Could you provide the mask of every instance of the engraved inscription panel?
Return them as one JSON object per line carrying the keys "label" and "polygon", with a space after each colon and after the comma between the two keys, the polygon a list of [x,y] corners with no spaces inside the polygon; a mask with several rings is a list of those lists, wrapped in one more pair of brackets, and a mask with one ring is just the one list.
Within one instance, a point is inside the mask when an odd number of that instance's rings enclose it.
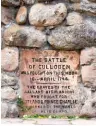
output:
{"label": "engraved inscription panel", "polygon": [[20,55],[20,77],[22,89],[22,97],[26,106],[30,107],[32,109],[29,109],[26,113],[31,115],[34,114],[41,114],[45,115],[53,114],[51,115],[57,114],[62,115],[72,115],[77,114],[80,112],[78,110],[80,106],[78,96],[78,88],[77,90],[78,85],[79,65],[79,55],[77,52],[73,51],[63,51],[47,50],[43,51],[37,50],[32,50],[34,49],[30,50],[23,50]]}

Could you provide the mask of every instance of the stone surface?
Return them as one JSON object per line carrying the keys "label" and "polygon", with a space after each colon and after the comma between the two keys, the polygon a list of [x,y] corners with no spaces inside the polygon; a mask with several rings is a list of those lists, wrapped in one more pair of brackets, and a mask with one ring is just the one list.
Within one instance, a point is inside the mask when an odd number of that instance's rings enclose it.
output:
{"label": "stone surface", "polygon": [[66,19],[67,19],[67,25],[74,25],[83,23],[83,19],[81,15],[79,13],[75,12],[70,12],[72,13],[69,13]]}
{"label": "stone surface", "polygon": [[32,5],[30,4],[34,4],[35,0],[23,0],[25,4]]}
{"label": "stone surface", "polygon": [[16,104],[9,104],[9,106],[8,117],[12,118],[16,118],[19,117],[19,112],[18,108]]}
{"label": "stone surface", "polygon": [[80,60],[81,66],[82,66],[81,70],[82,80],[85,86],[90,87],[96,87],[96,48],[94,47],[90,47],[92,48],[87,48],[81,51]]}
{"label": "stone surface", "polygon": [[46,37],[44,33],[40,31],[35,29],[34,27],[30,26],[31,27],[27,26],[23,26],[19,27],[21,26],[15,24],[11,25],[8,29],[5,30],[4,34],[5,44],[8,45],[16,46],[25,47],[42,47],[45,43],[46,45]]}
{"label": "stone surface", "polygon": [[2,53],[1,62],[1,66],[3,70],[7,71],[11,71],[15,70],[18,66],[18,61],[19,63],[18,59],[19,57],[19,53],[17,48],[7,47],[3,49],[1,53]]}
{"label": "stone surface", "polygon": [[1,48],[2,50],[5,46],[4,39],[3,34],[4,36],[5,27],[3,25],[1,28]]}
{"label": "stone surface", "polygon": [[5,118],[7,115],[8,111],[8,107],[7,103],[1,102],[1,118]]}
{"label": "stone surface", "polygon": [[27,8],[24,6],[23,6],[19,8],[16,18],[16,22],[19,24],[23,24],[26,23],[27,17]]}
{"label": "stone surface", "polygon": [[[76,82],[77,85],[73,86],[74,94],[68,94],[68,98],[72,100],[77,99],[79,104],[76,104],[76,108],[68,109],[68,111],[61,107],[60,109],[61,113],[64,109],[63,115],[73,115],[71,116],[78,115],[92,117],[96,117],[96,27],[96,21],[95,17],[96,13],[96,0],[38,0],[2,0],[1,5],[2,3],[2,13],[1,17],[2,29],[2,62],[3,60],[2,67],[3,74],[1,75],[2,79],[2,93],[1,114],[2,118],[11,117],[11,118],[18,117],[19,113],[18,108],[16,102],[17,98],[17,94],[21,93],[22,88],[18,85],[20,80],[16,75],[17,73],[19,77],[18,64],[19,62],[18,57],[19,53],[17,48],[9,47],[3,48],[7,45],[10,46],[19,46],[21,52],[23,48],[26,52],[27,47],[29,47],[28,49],[32,51],[30,47],[40,48],[42,50],[46,49],[49,50],[54,48],[68,50],[70,53],[70,50],[76,50],[81,51],[80,58],[80,65],[79,63],[75,66],[79,69],[78,72],[78,76]],[[25,124],[32,123],[32,125],[39,124],[43,125],[44,124],[68,124],[66,123],[75,124],[86,124],[84,125],[92,124],[96,125],[96,121],[87,120],[76,120],[68,122],[64,120],[55,120],[47,119],[43,120],[39,119],[41,120],[19,121]],[[38,80],[34,82],[34,78],[32,81],[25,79],[30,76],[27,72],[22,79],[25,87],[27,86],[27,92],[29,89],[29,93],[26,93],[28,97],[27,97],[26,97],[28,105],[33,104],[29,101],[34,96],[33,99],[42,100],[36,97],[42,94],[33,93],[34,95],[32,95],[31,91],[36,91],[32,87],[28,87],[29,85],[28,81],[32,82],[29,84],[34,87],[38,82],[38,87],[42,86]],[[12,22],[14,22],[14,16],[16,19],[18,24],[23,24],[18,22],[20,22],[20,18],[22,14],[22,10],[25,11],[22,6],[26,6],[29,13],[32,13],[32,25],[34,26],[30,26],[28,19],[26,22],[26,11],[25,14],[25,18],[22,22],[27,24],[29,26],[21,26],[14,24],[13,26]],[[27,64],[30,62],[31,65],[31,59],[29,61],[28,57],[36,56],[38,58],[40,54],[42,58],[49,54],[45,51],[44,55],[39,51],[38,55],[35,54],[31,56],[25,53],[24,61],[25,65],[24,70],[28,68]],[[48,107],[45,112],[46,105],[45,107],[41,108],[44,113],[51,113]],[[52,108],[52,110],[56,110],[52,113],[57,113],[59,108]],[[50,53],[51,59],[54,55],[54,50]],[[48,62],[47,66],[55,64],[52,62]],[[70,83],[72,84],[75,77],[70,79]],[[8,119],[7,123],[8,122],[12,123],[16,122]],[[58,55],[59,51],[57,49],[57,53],[55,55],[60,57],[62,55]],[[42,68],[41,73],[48,71]],[[39,108],[40,107],[37,103],[33,105]],[[37,5],[37,1],[46,4],[38,4]],[[53,98],[49,97],[49,100],[53,100],[57,97]],[[41,63],[39,62],[32,63],[36,65]],[[38,79],[39,75],[36,75],[35,79]],[[61,99],[65,100],[67,95],[62,95],[66,97]],[[73,62],[74,57],[69,59]],[[50,82],[49,88],[53,85]],[[28,16],[29,20],[31,17],[30,14]],[[49,91],[53,91],[53,89],[48,89]],[[17,11],[19,15],[16,17]],[[59,62],[55,62],[57,66]],[[5,40],[6,45],[3,45]],[[67,9],[68,11],[68,17],[67,14]],[[47,38],[48,40],[49,43],[47,43]],[[18,11],[20,5],[20,10]],[[36,71],[38,68],[36,66]],[[44,89],[45,94],[46,89]],[[31,110],[29,110],[28,115]],[[54,75],[47,76],[49,77]],[[40,91],[41,89],[36,90]],[[57,98],[60,95],[58,94]],[[32,11],[28,9],[32,9]],[[30,75],[31,77],[34,75]],[[47,103],[47,105],[51,105]],[[64,106],[66,105],[64,102]],[[36,3],[35,5],[32,4]],[[46,96],[45,97],[46,100]]]}
{"label": "stone surface", "polygon": [[86,119],[79,119],[71,120],[67,119],[69,120],[65,119],[31,119],[25,120],[18,118],[9,118],[5,119],[1,119],[1,124],[17,124],[17,123],[21,125],[22,123],[25,124],[31,124],[31,126],[39,125],[43,124],[41,125],[51,125],[49,124],[54,125],[58,125],[59,126],[61,124],[62,125],[66,125],[70,126],[75,125],[96,125],[96,118]]}
{"label": "stone surface", "polygon": [[66,4],[60,3],[59,4],[53,5],[36,4],[31,7],[29,15],[29,21],[31,25],[40,26],[50,26],[59,24],[63,21],[67,14],[67,9],[65,5]]}
{"label": "stone surface", "polygon": [[72,3],[74,4],[69,4],[67,7],[70,12],[72,11],[81,12],[81,7],[80,3]]}
{"label": "stone surface", "polygon": [[75,119],[77,120],[72,120],[71,123],[73,125],[91,125],[89,126],[94,125],[95,126],[96,124],[96,119],[93,120],[89,119]]}
{"label": "stone surface", "polygon": [[96,117],[96,94],[94,98],[92,98],[92,97],[87,100],[81,110],[80,115],[82,116],[95,117]]}
{"label": "stone surface", "polygon": [[36,0],[39,2],[44,2],[49,3],[47,2],[52,2],[54,0]]}
{"label": "stone surface", "polygon": [[18,82],[18,81],[16,77],[14,76],[10,76],[4,73],[2,73],[1,76],[1,86],[14,86],[19,83]]}
{"label": "stone surface", "polygon": [[3,6],[19,6],[20,4],[20,0],[2,0],[1,3]]}
{"label": "stone surface", "polygon": [[[49,114],[56,114],[60,115],[62,114],[66,116],[71,115],[78,115],[81,109],[82,105],[89,96],[90,98],[90,92],[89,90],[85,90],[85,88],[78,85],[79,71],[79,55],[77,52],[73,51],[70,52],[66,51],[45,50],[44,51],[36,50],[35,50],[25,50],[21,52],[20,57],[21,55],[20,63],[20,67],[21,89],[23,89],[22,93],[22,97],[25,103],[25,106],[29,107],[30,105],[30,110],[25,112],[25,114],[29,115],[36,114],[44,114],[42,115]],[[66,65],[70,65],[70,69],[66,69]],[[55,61],[57,57],[58,61]],[[67,89],[69,85],[70,89]],[[71,99],[71,103],[66,101],[70,101]],[[65,65],[65,68],[61,68],[64,67]],[[66,61],[63,60],[66,59]],[[58,87],[57,88],[57,89],[54,88]],[[63,71],[63,76],[62,74]]]}
{"label": "stone surface", "polygon": [[73,26],[65,27],[67,26],[62,26],[62,25],[58,27],[53,30],[52,30],[51,34],[48,38],[48,42],[54,47],[58,49],[64,49],[68,50],[81,49],[86,47],[95,46],[96,46],[96,28],[95,30],[96,24],[90,21],[91,22],[86,21],[86,22],[82,24],[78,24]]}
{"label": "stone surface", "polygon": [[81,3],[81,10],[83,10],[83,11],[92,13],[96,14],[96,3],[92,3],[87,0],[82,0]]}
{"label": "stone surface", "polygon": [[7,24],[13,21],[14,20],[15,12],[13,9],[10,9],[6,7],[1,7],[1,23],[3,24]]}
{"label": "stone surface", "polygon": [[81,1],[79,0],[71,0],[71,2],[76,2],[77,3]]}
{"label": "stone surface", "polygon": [[81,51],[80,59],[80,63],[82,66],[87,65],[91,65],[91,63],[95,63],[96,61],[96,47],[89,47],[91,48],[86,48]]}
{"label": "stone surface", "polygon": [[83,82],[85,86],[90,87],[96,87],[96,64],[91,64],[93,65],[87,66],[82,67],[81,71],[82,77]]}
{"label": "stone surface", "polygon": [[96,2],[96,0],[90,0],[88,1],[95,2]]}
{"label": "stone surface", "polygon": [[1,99],[4,100],[13,101],[17,99],[17,96],[14,90],[10,87],[3,87],[1,90]]}
{"label": "stone surface", "polygon": [[23,124],[28,124],[26,123],[31,124],[32,123],[36,125],[69,125],[71,123],[67,120],[69,119],[33,119],[35,120],[31,120],[27,121],[28,120],[23,121]]}
{"label": "stone surface", "polygon": [[[4,123],[10,124],[8,123],[15,124],[13,123],[17,124],[18,123],[19,124],[20,123],[21,125],[24,120],[20,118],[2,118],[1,120],[1,124],[6,124]],[[31,123],[31,125],[32,125],[32,124]]]}

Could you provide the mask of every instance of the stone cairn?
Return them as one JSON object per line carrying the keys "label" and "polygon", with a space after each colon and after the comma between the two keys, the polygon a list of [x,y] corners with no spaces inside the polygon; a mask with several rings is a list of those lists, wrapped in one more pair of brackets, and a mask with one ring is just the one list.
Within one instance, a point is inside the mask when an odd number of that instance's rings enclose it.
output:
{"label": "stone cairn", "polygon": [[1,11],[2,17],[2,57],[1,61],[2,73],[2,81],[1,100],[2,118],[11,117],[16,118],[14,117],[19,117],[19,111],[17,105],[17,99],[19,95],[20,91],[20,78],[19,63],[20,59],[19,55],[21,51],[27,48],[37,48],[45,50],[45,49],[50,50],[50,49],[61,50],[59,49],[70,51],[72,50],[77,51],[80,55],[80,83],[82,88],[86,94],[85,99],[80,110],[80,115],[88,115],[91,117],[96,117],[96,16],[96,0],[2,0],[2,13]]}

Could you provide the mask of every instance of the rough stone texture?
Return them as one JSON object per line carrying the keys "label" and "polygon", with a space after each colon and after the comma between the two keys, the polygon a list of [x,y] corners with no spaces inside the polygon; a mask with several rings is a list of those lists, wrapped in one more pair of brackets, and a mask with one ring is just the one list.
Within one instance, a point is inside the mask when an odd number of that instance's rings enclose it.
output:
{"label": "rough stone texture", "polygon": [[20,0],[2,0],[1,3],[3,6],[19,6],[20,4]]}
{"label": "rough stone texture", "polygon": [[8,107],[7,103],[1,102],[1,118],[5,118],[7,115],[8,111]]}
{"label": "rough stone texture", "polygon": [[71,2],[80,2],[80,0],[71,0]]}
{"label": "rough stone texture", "polygon": [[14,20],[15,12],[13,9],[5,8],[6,7],[1,7],[1,23],[3,24],[7,24],[13,21]]}
{"label": "rough stone texture", "polygon": [[96,0],[90,0],[88,1],[95,2],[96,2]]}
{"label": "rough stone texture", "polygon": [[17,104],[9,104],[9,106],[8,117],[13,118],[15,118],[19,116],[19,110],[17,106]]}
{"label": "rough stone texture", "polygon": [[1,76],[1,86],[14,86],[19,83],[18,82],[18,81],[16,77],[10,76],[4,73],[2,73]]}
{"label": "rough stone texture", "polygon": [[50,2],[54,0],[52,0],[36,0],[39,2]]}
{"label": "rough stone texture", "polygon": [[26,22],[27,18],[27,8],[24,6],[23,6],[19,8],[16,18],[16,22],[19,24],[24,24]]}
{"label": "rough stone texture", "polygon": [[70,12],[72,11],[81,12],[81,10],[80,5],[81,7],[80,3],[72,3],[74,4],[69,4],[67,7]]}
{"label": "rough stone texture", "polygon": [[7,47],[3,49],[1,53],[2,53],[1,62],[1,66],[3,70],[7,71],[11,71],[15,70],[18,66],[18,61],[19,63],[18,59],[19,57],[19,53],[17,48],[16,48]]}
{"label": "rough stone texture", "polygon": [[92,22],[86,21],[86,22],[82,24],[78,24],[73,26],[66,27],[64,26],[60,26],[54,29],[54,31],[53,29],[51,34],[48,38],[48,42],[54,47],[58,49],[64,49],[68,50],[81,49],[85,47],[96,46],[96,28],[95,30],[96,25],[96,24],[95,24]]}
{"label": "rough stone texture", "polygon": [[[2,0],[1,2],[2,6],[1,10],[2,36],[2,64],[1,62],[2,68],[2,73],[1,77],[2,77],[1,85],[2,89],[1,93],[2,97],[1,96],[2,101],[1,106],[1,117],[4,118],[11,117],[9,118],[19,117],[19,112],[16,101],[17,99],[17,94],[20,95],[21,88],[19,88],[20,79],[16,76],[19,76],[18,65],[19,62],[18,57],[18,48],[8,47],[4,48],[6,45],[11,46],[15,46],[24,47],[25,51],[27,47],[40,47],[41,50],[48,49],[53,49],[54,46],[57,49],[72,50],[81,49],[80,64],[80,77],[78,77],[78,85],[73,87],[75,94],[67,97],[73,99],[78,99],[78,104],[76,108],[69,110],[67,114],[71,113],[75,115],[79,114],[82,116],[96,117],[96,27],[96,17],[95,19],[96,11],[96,0]],[[36,119],[34,123],[42,124],[55,123],[53,124],[66,124],[66,121],[63,123],[63,119],[61,122],[50,120],[52,121],[46,120],[42,123],[41,119],[37,123]],[[78,124],[76,123],[83,124],[94,124],[90,120],[89,122],[81,120],[74,120],[73,124]],[[19,24],[26,24],[30,26],[20,26],[11,23],[15,21]],[[29,16],[29,22],[27,19],[27,9],[22,6],[26,5],[28,10]],[[28,121],[23,122],[28,124]],[[47,41],[47,36],[48,35],[48,44]],[[13,20],[15,16],[16,20]],[[67,9],[68,11],[68,17],[67,14]],[[29,24],[34,25],[33,27]],[[39,3],[46,3],[42,4]]]}
{"label": "rough stone texture", "polygon": [[81,66],[82,66],[81,70],[82,80],[85,86],[90,87],[96,87],[96,48],[94,47],[90,47],[92,48],[87,48],[81,51],[80,60]]}
{"label": "rough stone texture", "polygon": [[82,116],[95,117],[96,117],[96,94],[94,98],[89,98],[85,103],[81,110],[80,115]]}
{"label": "rough stone texture", "polygon": [[16,103],[11,103],[1,102],[1,118],[14,118],[19,117],[19,112],[18,107]]}
{"label": "rough stone texture", "polygon": [[31,7],[29,15],[29,21],[31,25],[40,26],[48,26],[55,25],[59,24],[63,21],[67,14],[67,9],[65,5],[66,4],[60,3],[59,4],[53,5],[36,4],[35,5]]}
{"label": "rough stone texture", "polygon": [[88,12],[90,12],[96,14],[96,3],[92,3],[87,0],[82,0],[81,3],[81,10]]}
{"label": "rough stone texture", "polygon": [[13,101],[17,99],[17,96],[14,90],[10,87],[3,87],[1,90],[1,99],[4,100]]}
{"label": "rough stone texture", "polygon": [[5,27],[3,25],[1,28],[1,48],[2,50],[5,46],[4,41],[4,36],[3,38]]}
{"label": "rough stone texture", "polygon": [[75,12],[72,12],[68,14],[67,19],[67,25],[74,25],[83,23],[83,19],[81,15],[79,13]]}
{"label": "rough stone texture", "polygon": [[81,51],[80,60],[80,64],[84,66],[85,65],[91,65],[91,63],[95,63],[96,61],[96,47],[91,47],[89,48],[85,48],[85,49]]}
{"label": "rough stone texture", "polygon": [[30,4],[34,4],[35,0],[23,0],[25,4],[32,5]]}
{"label": "rough stone texture", "polygon": [[26,26],[19,27],[21,26],[15,24],[11,25],[8,29],[5,30],[4,34],[5,44],[8,45],[16,46],[27,47],[42,47],[46,42],[46,37],[44,33],[40,31],[35,29],[35,28],[31,26],[32,27]]}

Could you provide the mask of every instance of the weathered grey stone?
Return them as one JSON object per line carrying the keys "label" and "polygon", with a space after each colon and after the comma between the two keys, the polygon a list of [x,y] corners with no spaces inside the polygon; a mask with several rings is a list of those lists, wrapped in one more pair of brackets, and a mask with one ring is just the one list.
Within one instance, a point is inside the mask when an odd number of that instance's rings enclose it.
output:
{"label": "weathered grey stone", "polygon": [[85,49],[81,51],[80,59],[80,63],[82,66],[87,65],[91,65],[91,64],[96,62],[96,47],[92,47],[88,48],[85,48]]}
{"label": "weathered grey stone", "polygon": [[82,116],[95,117],[96,117],[96,94],[94,98],[89,98],[85,103],[81,110],[80,115]]}
{"label": "weathered grey stone", "polygon": [[50,26],[59,24],[63,21],[67,14],[67,9],[65,5],[66,4],[60,3],[59,4],[53,5],[36,4],[31,7],[29,15],[29,21],[31,25],[40,26]]}
{"label": "weathered grey stone", "polygon": [[23,26],[19,27],[21,26],[15,24],[11,25],[8,29],[5,30],[4,35],[5,44],[8,45],[16,46],[27,47],[42,47],[45,43],[46,45],[46,37],[44,33],[40,31],[35,29],[35,28],[31,26],[32,27],[27,26]]}
{"label": "weathered grey stone", "polygon": [[10,76],[4,73],[2,73],[1,76],[1,86],[14,86],[19,83],[18,82],[18,81],[16,77]]}
{"label": "weathered grey stone", "polygon": [[4,33],[5,27],[3,25],[1,28],[1,48],[2,50],[5,46],[3,34],[4,36]]}
{"label": "weathered grey stone", "polygon": [[71,3],[73,4],[68,4],[68,6],[67,7],[70,12],[72,11],[81,12],[81,8],[80,5],[81,7],[80,3]]}
{"label": "weathered grey stone", "polygon": [[1,3],[3,6],[19,6],[20,4],[20,0],[2,0]]}
{"label": "weathered grey stone", "polygon": [[85,85],[80,85],[79,87],[78,85],[79,91],[80,92],[78,98],[80,97],[81,101],[80,101],[83,106],[85,102],[85,101],[89,99],[90,97],[91,99],[91,89],[86,87],[83,86]]}
{"label": "weathered grey stone", "polygon": [[[96,20],[95,16],[87,16],[89,17],[85,17],[85,20],[91,23],[92,21],[95,25],[96,24]],[[93,26],[92,25],[92,27],[93,27]]]}
{"label": "weathered grey stone", "polygon": [[13,86],[14,85],[10,86],[10,87],[15,90],[17,91],[16,93],[18,93],[18,91],[19,87],[20,88],[18,84],[15,85]]}
{"label": "weathered grey stone", "polygon": [[70,93],[68,99],[70,97],[70,99],[76,99],[77,101],[76,107],[74,104],[74,108],[73,106],[72,111],[70,111],[70,108],[67,114],[76,116],[77,114],[78,116],[82,107],[83,104],[84,106],[85,101],[89,98],[91,97],[91,90],[83,87],[84,86],[82,86],[76,85],[78,86],[73,86],[74,94],[72,94],[70,95]]}
{"label": "weathered grey stone", "polygon": [[96,25],[96,24],[95,24],[92,22],[90,22],[86,21],[86,22],[82,24],[78,24],[73,26],[66,27],[61,25],[61,26],[58,27],[53,30],[52,31],[51,35],[48,38],[48,42],[54,47],[58,49],[64,49],[68,50],[81,49],[86,47],[95,46],[96,46],[96,28],[95,30]]}
{"label": "weathered grey stone", "polygon": [[5,118],[7,115],[8,111],[8,107],[7,103],[1,102],[1,118]]}
{"label": "weathered grey stone", "polygon": [[10,9],[6,7],[1,7],[1,23],[6,24],[7,24],[14,20],[15,13],[14,9],[11,9],[10,7]]}
{"label": "weathered grey stone", "polygon": [[85,86],[90,87],[96,87],[96,48],[94,47],[90,47],[92,48],[87,48],[81,51],[80,62],[82,67],[81,70],[82,80]]}
{"label": "weathered grey stone", "polygon": [[79,13],[75,12],[72,12],[68,14],[67,19],[67,25],[74,25],[83,23],[83,19],[81,15]]}
{"label": "weathered grey stone", "polygon": [[71,0],[71,2],[76,2],[77,3],[81,1],[79,0]]}
{"label": "weathered grey stone", "polygon": [[34,27],[38,30],[43,31],[45,30],[45,27]]}
{"label": "weathered grey stone", "polygon": [[3,49],[1,53],[2,53],[1,62],[1,66],[3,70],[7,71],[11,71],[15,70],[18,66],[18,64],[19,60],[18,62],[19,58],[18,60],[19,56],[18,48],[7,47]]}
{"label": "weathered grey stone", "polygon": [[96,3],[92,3],[87,0],[82,0],[81,3],[81,10],[88,12],[90,12],[96,14]]}
{"label": "weathered grey stone", "polygon": [[25,4],[32,5],[30,4],[34,4],[35,0],[23,0]]}
{"label": "weathered grey stone", "polygon": [[19,110],[17,104],[13,103],[15,104],[9,104],[9,108],[8,115],[9,118],[15,118],[19,116]]}
{"label": "weathered grey stone", "polygon": [[37,0],[37,2],[50,2],[54,0],[52,0]]}
{"label": "weathered grey stone", "polygon": [[88,1],[95,2],[96,2],[96,0],[90,0]]}
{"label": "weathered grey stone", "polygon": [[13,101],[17,99],[17,96],[14,90],[10,87],[3,87],[1,90],[1,99],[4,100]]}
{"label": "weathered grey stone", "polygon": [[16,18],[16,22],[19,24],[24,24],[26,22],[27,18],[27,8],[24,6],[23,6],[19,8]]}

